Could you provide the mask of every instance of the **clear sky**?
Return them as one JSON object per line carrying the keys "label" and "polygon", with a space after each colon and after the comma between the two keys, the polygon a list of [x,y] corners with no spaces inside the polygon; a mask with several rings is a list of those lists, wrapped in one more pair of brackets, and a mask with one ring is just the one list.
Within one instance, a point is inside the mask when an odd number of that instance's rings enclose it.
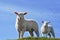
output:
{"label": "clear sky", "polygon": [[[25,16],[25,18],[30,19],[35,19],[33,20],[37,21],[39,28],[39,33],[40,31],[40,28],[42,24],[41,21],[43,20],[52,22],[50,23],[53,27],[55,32],[56,37],[59,38],[60,36],[59,37],[60,33],[60,0],[0,0],[0,39],[5,39],[14,38],[12,39],[17,38],[18,38],[18,34],[16,30],[15,29],[15,24],[16,14],[15,16],[14,11],[22,12],[26,12],[25,11],[29,13]],[[29,34],[28,32],[25,32],[24,37],[26,36],[26,37],[30,35]],[[40,33],[40,37],[41,37],[41,33]],[[29,35],[27,35],[27,34],[28,34]]]}

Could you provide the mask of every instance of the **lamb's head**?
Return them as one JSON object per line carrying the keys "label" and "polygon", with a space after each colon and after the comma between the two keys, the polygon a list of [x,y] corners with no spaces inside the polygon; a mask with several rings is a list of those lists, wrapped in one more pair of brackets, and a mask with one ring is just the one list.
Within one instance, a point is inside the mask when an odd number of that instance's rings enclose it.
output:
{"label": "lamb's head", "polygon": [[43,26],[47,27],[50,22],[44,21],[42,21],[43,25]]}
{"label": "lamb's head", "polygon": [[19,20],[24,19],[24,15],[28,14],[26,13],[28,12],[24,12],[18,13],[19,12],[14,12],[17,16],[19,19]]}

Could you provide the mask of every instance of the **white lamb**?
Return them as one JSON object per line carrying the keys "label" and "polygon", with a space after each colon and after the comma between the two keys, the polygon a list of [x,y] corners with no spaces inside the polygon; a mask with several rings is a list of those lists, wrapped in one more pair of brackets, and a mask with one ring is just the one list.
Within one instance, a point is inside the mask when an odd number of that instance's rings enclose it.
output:
{"label": "white lamb", "polygon": [[43,37],[45,33],[47,38],[47,34],[50,38],[51,37],[51,33],[54,38],[55,38],[54,30],[52,26],[49,24],[51,22],[42,21],[43,25],[41,27],[41,32]]}
{"label": "white lamb", "polygon": [[33,35],[33,30],[36,34],[38,38],[39,37],[38,24],[33,20],[26,20],[24,19],[24,15],[28,14],[26,13],[28,12],[24,12],[18,13],[19,12],[14,12],[16,15],[17,16],[16,21],[16,30],[18,31],[19,37],[19,38],[23,38],[23,35],[25,31],[28,31],[32,37]]}

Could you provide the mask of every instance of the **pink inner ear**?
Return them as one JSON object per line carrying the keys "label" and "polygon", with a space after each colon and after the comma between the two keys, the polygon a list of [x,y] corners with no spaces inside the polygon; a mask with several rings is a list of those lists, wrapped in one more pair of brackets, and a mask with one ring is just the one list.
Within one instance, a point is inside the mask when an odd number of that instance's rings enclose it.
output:
{"label": "pink inner ear", "polygon": [[17,14],[19,13],[15,12],[13,13]]}

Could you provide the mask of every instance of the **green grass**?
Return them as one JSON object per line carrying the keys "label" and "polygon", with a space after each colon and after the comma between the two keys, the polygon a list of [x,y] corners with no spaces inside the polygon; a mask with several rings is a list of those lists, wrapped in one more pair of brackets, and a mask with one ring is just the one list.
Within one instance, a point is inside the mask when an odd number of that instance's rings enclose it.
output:
{"label": "green grass", "polygon": [[43,38],[45,37],[39,38],[27,37],[27,38],[15,39],[7,39],[10,40],[60,40],[60,38],[54,38],[56,39],[52,38]]}

